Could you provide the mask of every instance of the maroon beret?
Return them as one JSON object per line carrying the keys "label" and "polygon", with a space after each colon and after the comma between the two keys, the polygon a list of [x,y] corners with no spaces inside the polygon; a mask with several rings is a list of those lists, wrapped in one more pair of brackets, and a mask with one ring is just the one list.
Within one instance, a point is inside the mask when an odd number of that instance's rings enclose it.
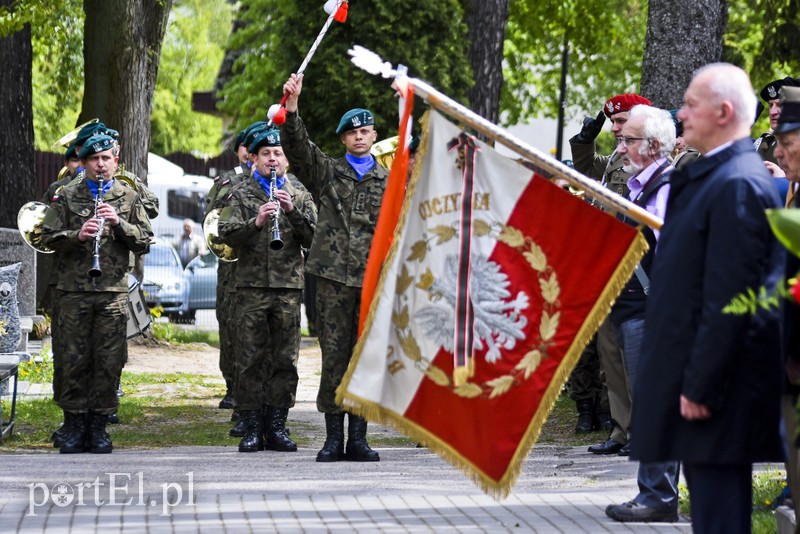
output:
{"label": "maroon beret", "polygon": [[617,95],[607,101],[604,106],[604,112],[610,119],[613,114],[621,112],[626,112],[636,105],[651,105],[651,101],[637,94],[632,93],[626,94]]}

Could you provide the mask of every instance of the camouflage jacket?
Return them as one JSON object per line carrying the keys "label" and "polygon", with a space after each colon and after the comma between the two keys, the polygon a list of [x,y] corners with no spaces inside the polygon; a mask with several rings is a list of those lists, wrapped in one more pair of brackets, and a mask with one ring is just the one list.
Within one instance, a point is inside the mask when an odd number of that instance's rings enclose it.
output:
{"label": "camouflage jacket", "polygon": [[74,174],[68,174],[56,181],[50,184],[46,190],[40,201],[48,205],[49,205],[53,202],[57,192],[61,187],[70,184],[74,180],[81,174],[76,173]]}
{"label": "camouflage jacket", "polygon": [[575,136],[570,141],[574,168],[585,175],[601,182],[604,186],[627,199],[629,195],[629,190],[627,184],[630,175],[623,170],[622,158],[618,156],[616,150],[609,156],[596,155],[595,143],[580,143],[575,141]]}
{"label": "camouflage jacket", "polygon": [[204,218],[211,211],[215,209],[224,207],[229,193],[231,189],[243,181],[250,175],[250,170],[241,166],[237,166],[232,170],[226,171],[214,179],[214,183],[207,194]]}
{"label": "camouflage jacket", "polygon": [[754,145],[759,155],[763,160],[778,164],[776,157],[774,155],[774,151],[777,144],[777,140],[774,134],[770,132],[766,132],[759,137],[759,138],[755,140]]}
{"label": "camouflage jacket", "polygon": [[388,170],[378,164],[359,180],[354,170],[344,157],[336,159],[327,156],[309,140],[307,132],[297,113],[287,113],[286,121],[282,127],[282,145],[293,172],[312,194],[317,203],[319,213],[317,227],[306,266],[306,272],[353,287],[361,287],[366,264],[388,177]]}
{"label": "camouflage jacket", "polygon": [[127,279],[130,252],[146,253],[153,233],[139,194],[116,180],[104,197],[104,202],[114,207],[120,219],[119,225],[113,227],[106,223],[101,240],[100,255],[101,276],[93,278],[87,274],[92,265],[95,242],[93,238],[83,242],[78,239],[79,231],[84,222],[94,216],[95,200],[83,178],[64,187],[50,206],[42,223],[43,243],[58,252],[56,269],[59,273],[58,289],[66,291],[97,291],[128,292]]}
{"label": "camouflage jacket", "polygon": [[138,193],[147,215],[151,219],[158,217],[159,207],[159,201],[157,195],[152,192],[139,177],[132,173],[127,171],[120,166],[115,174],[115,177],[123,177],[122,182],[126,183]]}
{"label": "camouflage jacket", "polygon": [[289,214],[281,211],[278,218],[280,235],[284,247],[279,250],[271,250],[269,245],[273,238],[272,220],[268,220],[261,229],[256,228],[255,221],[260,206],[268,202],[269,197],[257,181],[248,179],[232,189],[220,216],[219,228],[220,238],[229,245],[238,249],[239,258],[236,264],[234,285],[238,288],[249,287],[272,288],[303,288],[303,259],[301,247],[308,247],[312,242],[317,215],[316,208],[309,192],[289,174],[281,188],[291,195],[294,208]]}

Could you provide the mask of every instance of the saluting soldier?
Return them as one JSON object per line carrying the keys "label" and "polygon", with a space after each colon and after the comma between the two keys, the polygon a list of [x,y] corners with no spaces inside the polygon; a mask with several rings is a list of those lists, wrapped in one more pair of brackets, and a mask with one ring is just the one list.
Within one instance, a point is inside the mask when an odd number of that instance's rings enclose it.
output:
{"label": "saluting soldier", "polygon": [[239,445],[239,452],[254,452],[260,450],[297,451],[296,443],[289,438],[285,426],[289,409],[294,406],[298,381],[297,362],[300,340],[300,323],[303,281],[303,257],[301,248],[310,246],[313,237],[317,214],[311,194],[285,170],[288,163],[281,147],[280,131],[269,129],[260,134],[249,147],[253,176],[232,189],[220,218],[219,231],[222,240],[240,251],[234,278],[236,288],[237,332],[236,370],[238,374],[234,396],[245,433]]}
{"label": "saluting soldier", "polygon": [[368,255],[389,173],[369,152],[377,138],[373,116],[367,109],[354,108],[343,115],[336,130],[347,153],[338,159],[327,156],[312,143],[298,113],[298,99],[302,89],[302,75],[292,74],[284,85],[284,91],[288,96],[285,105],[287,113],[283,127],[284,149],[293,172],[309,190],[318,204],[319,214],[317,230],[309,254],[306,270],[317,277],[317,293],[318,333],[322,354],[322,374],[317,401],[317,409],[325,414],[327,438],[316,458],[317,462],[350,461],[379,461],[379,454],[370,448],[366,440],[367,420],[349,413],[348,440],[344,448],[344,413],[335,401],[335,394],[347,368],[357,339],[362,283]]}
{"label": "saluting soldier", "polygon": [[[150,224],[138,193],[113,178],[118,162],[113,150],[115,144],[110,136],[102,134],[89,138],[79,153],[85,173],[82,179],[63,188],[49,209],[42,224],[44,244],[58,251],[59,299],[57,322],[62,333],[63,378],[59,403],[65,418],[64,429],[65,437],[59,451],[63,453],[111,453],[113,446],[106,429],[107,417],[117,409],[116,384],[125,354],[127,310],[127,277],[130,253],[143,253],[147,251],[152,235]],[[99,276],[89,276],[99,232]],[[101,190],[102,202],[96,205],[97,195]]]}

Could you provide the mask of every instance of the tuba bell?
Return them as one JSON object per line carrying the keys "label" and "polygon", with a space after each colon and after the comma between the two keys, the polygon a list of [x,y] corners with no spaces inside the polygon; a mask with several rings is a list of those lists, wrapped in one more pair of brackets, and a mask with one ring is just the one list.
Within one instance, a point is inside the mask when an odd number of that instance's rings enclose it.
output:
{"label": "tuba bell", "polygon": [[238,260],[238,250],[222,242],[219,237],[218,225],[222,209],[217,208],[210,211],[204,218],[202,227],[208,249],[221,261],[231,263]]}
{"label": "tuba bell", "polygon": [[380,141],[374,144],[373,145],[370,152],[383,167],[390,169],[392,164],[399,141],[398,135]]}
{"label": "tuba bell", "polygon": [[49,254],[54,252],[54,250],[44,245],[41,240],[42,234],[41,225],[46,213],[48,206],[41,202],[33,201],[25,204],[20,208],[17,217],[18,230],[24,241],[36,251],[45,254]]}

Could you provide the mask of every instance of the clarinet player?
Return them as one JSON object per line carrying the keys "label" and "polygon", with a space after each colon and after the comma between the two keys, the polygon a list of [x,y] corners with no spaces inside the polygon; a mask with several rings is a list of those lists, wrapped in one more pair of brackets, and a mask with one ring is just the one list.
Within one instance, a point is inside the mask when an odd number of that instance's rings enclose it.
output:
{"label": "clarinet player", "polygon": [[240,250],[235,275],[236,299],[235,308],[240,318],[236,356],[237,378],[234,393],[239,413],[245,424],[245,433],[239,445],[239,452],[254,452],[265,449],[284,452],[297,451],[297,446],[288,435],[285,426],[289,410],[294,406],[298,379],[297,366],[300,338],[300,326],[304,263],[301,248],[310,246],[315,228],[317,211],[311,195],[300,182],[286,172],[288,162],[283,152],[279,129],[269,129],[258,135],[248,147],[253,168],[252,176],[233,188],[220,217],[219,228],[220,238],[227,244]]}
{"label": "clarinet player", "polygon": [[63,336],[63,377],[62,392],[58,402],[64,413],[64,440],[60,448],[60,453],[112,453],[113,444],[106,430],[108,416],[117,410],[117,380],[125,357],[127,310],[127,277],[130,253],[146,253],[153,233],[139,193],[113,178],[118,164],[114,151],[113,139],[106,134],[93,135],[83,146],[78,156],[85,170],[85,178],[73,182],[61,189],[48,210],[42,224],[43,243],[59,252],[56,267],[60,275],[57,285],[60,305],[55,319]]}

